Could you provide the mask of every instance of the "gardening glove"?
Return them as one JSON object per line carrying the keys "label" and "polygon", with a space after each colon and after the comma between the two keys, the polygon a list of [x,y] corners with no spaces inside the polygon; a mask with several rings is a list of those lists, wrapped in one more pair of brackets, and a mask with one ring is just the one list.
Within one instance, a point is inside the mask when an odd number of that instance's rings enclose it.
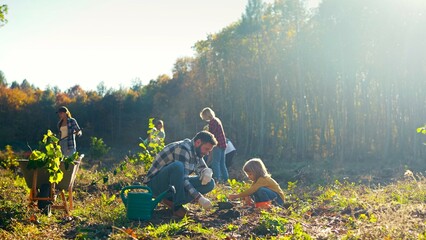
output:
{"label": "gardening glove", "polygon": [[207,184],[211,181],[213,173],[213,172],[211,168],[206,168],[202,170],[200,176],[200,180],[202,185],[206,185]]}
{"label": "gardening glove", "polygon": [[76,131],[75,134],[79,137],[81,137],[82,133],[82,131],[80,130]]}
{"label": "gardening glove", "polygon": [[212,208],[212,204],[210,200],[201,195],[198,200],[198,202],[202,207],[202,208],[206,209],[210,209]]}

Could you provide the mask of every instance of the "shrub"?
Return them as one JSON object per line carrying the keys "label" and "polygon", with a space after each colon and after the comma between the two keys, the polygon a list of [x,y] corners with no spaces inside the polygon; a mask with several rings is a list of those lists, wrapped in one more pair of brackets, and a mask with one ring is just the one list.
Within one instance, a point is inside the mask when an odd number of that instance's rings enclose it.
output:
{"label": "shrub", "polygon": [[92,137],[91,136],[90,150],[90,154],[91,158],[95,160],[99,160],[103,157],[110,151],[110,147],[107,147],[102,138]]}
{"label": "shrub", "polygon": [[17,168],[19,164],[18,165],[17,157],[12,148],[10,145],[7,145],[4,152],[0,151],[0,167],[4,168],[5,169],[12,169],[12,170]]}
{"label": "shrub", "polygon": [[78,158],[78,154],[76,151],[72,156],[66,157],[62,154],[60,145],[59,144],[59,140],[49,129],[45,135],[44,135],[42,140],[39,144],[39,150],[33,150],[29,158],[28,167],[30,169],[42,168],[46,168],[49,174],[49,182],[54,183],[59,183],[63,177],[63,173],[60,167],[61,162],[64,162],[66,170],[69,166],[69,165],[74,163],[74,161]]}

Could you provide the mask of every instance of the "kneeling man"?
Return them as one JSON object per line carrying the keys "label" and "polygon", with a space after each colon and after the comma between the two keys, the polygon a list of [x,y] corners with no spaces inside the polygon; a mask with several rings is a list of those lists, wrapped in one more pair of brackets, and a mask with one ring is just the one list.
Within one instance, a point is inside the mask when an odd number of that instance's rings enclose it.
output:
{"label": "kneeling man", "polygon": [[[209,210],[212,206],[211,201],[202,195],[213,190],[215,184],[212,178],[213,171],[208,167],[202,157],[209,153],[218,142],[213,135],[206,131],[201,131],[195,135],[194,139],[185,139],[181,141],[171,143],[164,147],[164,149],[157,154],[152,165],[144,179],[144,183],[152,189],[153,194],[157,196],[168,189],[170,185],[174,186],[176,191],[175,195],[171,198],[163,200],[163,203],[173,210],[173,214],[178,217],[184,217],[188,211],[182,205],[191,202],[197,202],[204,208]],[[193,172],[197,176],[190,176]]]}

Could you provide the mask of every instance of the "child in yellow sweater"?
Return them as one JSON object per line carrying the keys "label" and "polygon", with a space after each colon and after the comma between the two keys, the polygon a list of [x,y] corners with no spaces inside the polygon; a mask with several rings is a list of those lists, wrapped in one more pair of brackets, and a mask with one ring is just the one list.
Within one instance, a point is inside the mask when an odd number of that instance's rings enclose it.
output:
{"label": "child in yellow sweater", "polygon": [[268,172],[262,160],[258,158],[254,158],[247,161],[244,165],[243,170],[247,176],[253,183],[250,188],[238,194],[230,194],[228,197],[229,201],[238,198],[250,198],[254,200],[256,206],[265,206],[261,203],[268,203],[265,205],[269,207],[269,203],[274,203],[281,206],[283,205],[284,195],[283,191],[275,180],[271,178],[271,176]]}

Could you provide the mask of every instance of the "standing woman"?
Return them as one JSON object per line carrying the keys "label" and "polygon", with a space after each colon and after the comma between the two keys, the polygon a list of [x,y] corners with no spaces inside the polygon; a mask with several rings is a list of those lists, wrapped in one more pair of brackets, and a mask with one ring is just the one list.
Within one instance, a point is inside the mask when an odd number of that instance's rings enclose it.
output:
{"label": "standing woman", "polygon": [[200,113],[201,118],[209,123],[208,126],[209,132],[213,134],[216,139],[217,139],[218,143],[213,149],[212,153],[212,162],[211,164],[213,172],[213,177],[220,183],[226,183],[229,177],[225,162],[225,158],[226,140],[224,129],[220,119],[215,116],[215,112],[210,108],[206,107]]}
{"label": "standing woman", "polygon": [[159,143],[162,141],[164,142],[165,137],[164,122],[161,120],[156,120],[155,125],[155,129],[149,136],[149,142]]}
{"label": "standing woman", "polygon": [[150,146],[152,144],[150,143],[157,144],[164,143],[165,137],[164,122],[161,120],[156,120],[155,122],[155,126],[148,135],[147,139],[143,140],[143,142],[146,146]]}
{"label": "standing woman", "polygon": [[60,120],[57,125],[59,132],[60,139],[59,143],[61,147],[61,150],[64,156],[70,156],[76,152],[76,146],[75,135],[82,136],[82,131],[77,122],[71,115],[70,111],[64,106],[62,106],[58,109],[57,113]]}
{"label": "standing woman", "polygon": [[161,120],[157,120],[155,125],[157,130],[159,131],[158,135],[157,135],[159,138],[164,140],[165,138],[164,122]]}

